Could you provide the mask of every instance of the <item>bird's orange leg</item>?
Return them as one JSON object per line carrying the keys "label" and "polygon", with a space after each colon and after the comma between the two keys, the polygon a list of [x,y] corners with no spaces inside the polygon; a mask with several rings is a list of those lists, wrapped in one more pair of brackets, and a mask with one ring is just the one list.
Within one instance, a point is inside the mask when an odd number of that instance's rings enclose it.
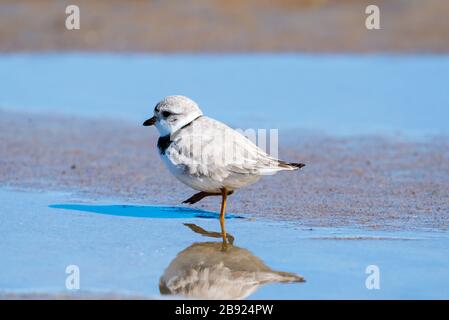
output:
{"label": "bird's orange leg", "polygon": [[225,214],[227,198],[228,193],[226,189],[224,187],[222,190],[222,201],[220,213],[220,220],[221,230],[223,241],[223,248],[225,249],[227,246],[227,239],[225,227]]}

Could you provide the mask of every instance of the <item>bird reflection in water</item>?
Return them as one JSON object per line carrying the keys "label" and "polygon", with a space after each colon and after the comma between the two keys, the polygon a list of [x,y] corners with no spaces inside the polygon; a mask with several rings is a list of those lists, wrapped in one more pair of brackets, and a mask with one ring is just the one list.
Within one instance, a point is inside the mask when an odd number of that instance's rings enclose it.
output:
{"label": "bird reflection in water", "polygon": [[[281,283],[304,282],[304,278],[296,274],[272,270],[248,250],[233,245],[234,237],[228,233],[228,244],[225,249],[222,242],[199,242],[193,244],[179,253],[166,269],[160,279],[159,286],[162,295],[175,295],[200,299],[244,299],[253,293],[261,285],[269,283]],[[221,238],[222,234],[217,232],[209,232],[194,224],[184,224],[193,231],[207,237]]]}

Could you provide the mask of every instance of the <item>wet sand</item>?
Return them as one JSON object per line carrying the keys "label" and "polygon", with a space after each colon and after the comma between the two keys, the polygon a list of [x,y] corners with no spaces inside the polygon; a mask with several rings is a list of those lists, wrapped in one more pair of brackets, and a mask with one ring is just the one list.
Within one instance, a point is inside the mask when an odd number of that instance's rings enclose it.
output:
{"label": "wet sand", "polygon": [[366,0],[294,0],[272,1],[266,0],[238,1],[234,0],[200,1],[153,1],[133,0],[129,1],[109,0],[94,1],[84,0],[76,1],[81,13],[81,30],[70,31],[65,28],[65,9],[73,1],[33,0],[21,1],[5,0],[0,2],[0,51],[6,52],[19,51],[38,51],[75,50],[133,52],[399,52],[403,53],[430,52],[449,52],[449,20],[447,16],[449,9],[449,2],[441,0],[379,0],[375,2],[381,9],[381,30],[372,31],[365,28],[365,8],[373,2]]}
{"label": "wet sand", "polygon": [[[447,230],[449,222],[449,143],[446,136],[409,140],[396,136],[363,136],[337,137],[314,134],[303,134],[299,131],[290,132],[280,130],[280,157],[289,161],[300,161],[308,164],[301,172],[285,173],[263,178],[260,182],[238,192],[230,198],[229,212],[245,215],[255,219],[263,217],[294,222],[302,226],[315,227],[357,226],[366,228],[411,230],[420,229]],[[195,192],[183,185],[168,173],[158,155],[155,147],[157,138],[154,129],[143,128],[141,124],[109,119],[96,120],[52,115],[36,115],[15,113],[3,111],[0,115],[0,186],[30,190],[53,191],[66,191],[93,200],[100,198],[111,198],[148,204],[179,205]],[[215,211],[219,208],[219,199],[210,198],[198,203],[195,207]]]}

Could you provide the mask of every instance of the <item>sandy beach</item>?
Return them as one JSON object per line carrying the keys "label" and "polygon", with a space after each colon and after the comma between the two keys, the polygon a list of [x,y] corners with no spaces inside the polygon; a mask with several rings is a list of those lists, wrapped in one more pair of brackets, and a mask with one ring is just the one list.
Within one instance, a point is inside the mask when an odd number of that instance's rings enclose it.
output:
{"label": "sandy beach", "polygon": [[[259,183],[241,190],[230,198],[229,212],[247,214],[256,219],[260,217],[294,221],[300,225],[312,226],[359,226],[384,229],[426,229],[447,230],[449,223],[449,192],[449,143],[445,137],[436,137],[415,141],[405,139],[370,136],[342,138],[327,136],[302,136],[298,134],[281,143],[280,156],[291,161],[299,159],[307,164],[303,171],[293,174],[281,174],[264,178]],[[137,201],[150,204],[179,205],[194,192],[177,181],[164,167],[155,147],[157,140],[155,132],[142,127],[140,123],[124,123],[117,120],[95,120],[72,117],[34,115],[6,112],[2,112],[0,119],[0,133],[3,142],[0,147],[0,183],[7,187],[70,192],[94,199],[100,197]],[[217,199],[204,199],[197,207],[216,211],[219,205]]]}

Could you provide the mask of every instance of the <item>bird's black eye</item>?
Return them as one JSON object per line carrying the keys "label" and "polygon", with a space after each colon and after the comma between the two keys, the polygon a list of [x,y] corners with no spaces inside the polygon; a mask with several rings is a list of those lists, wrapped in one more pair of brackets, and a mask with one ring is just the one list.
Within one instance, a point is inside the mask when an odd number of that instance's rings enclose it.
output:
{"label": "bird's black eye", "polygon": [[169,117],[172,113],[167,111],[163,111],[162,114],[163,117],[165,118]]}

